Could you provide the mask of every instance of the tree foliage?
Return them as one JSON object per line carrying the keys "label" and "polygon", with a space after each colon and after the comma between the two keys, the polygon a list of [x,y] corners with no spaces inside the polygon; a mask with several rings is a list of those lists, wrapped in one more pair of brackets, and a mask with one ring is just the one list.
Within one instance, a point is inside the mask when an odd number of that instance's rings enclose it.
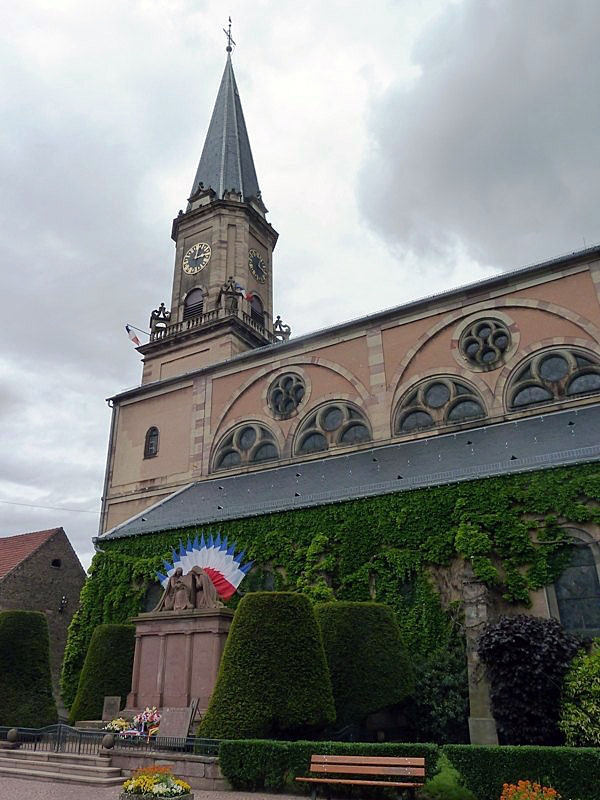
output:
{"label": "tree foliage", "polygon": [[73,724],[78,720],[95,720],[101,718],[104,696],[119,696],[124,700],[131,689],[135,629],[134,625],[118,625],[99,625],[94,631],[81,674],[75,700],[70,711],[69,722]]}
{"label": "tree foliage", "polygon": [[451,763],[444,752],[439,757],[436,774],[424,784],[422,788],[417,791],[417,800],[476,800],[474,793],[464,786],[461,776],[457,769]]}
{"label": "tree foliage", "polygon": [[564,682],[559,726],[564,735],[567,745],[587,747],[600,747],[600,637],[594,641],[590,654],[582,651],[575,657],[565,676]]}
{"label": "tree foliage", "polygon": [[326,658],[329,668],[336,710],[336,725],[342,726],[363,721],[366,716],[403,700],[412,691],[414,683],[412,670],[393,611],[383,604],[339,601],[315,605],[315,612],[322,634]]}
{"label": "tree foliage", "polygon": [[557,620],[518,615],[513,617],[501,617],[498,622],[487,626],[478,643],[478,651],[490,679],[492,712],[497,723],[499,734],[504,744],[525,744],[548,745],[559,744],[562,740],[558,726],[561,692],[563,678],[580,645],[575,638],[566,633]]}
{"label": "tree foliage", "polygon": [[312,607],[307,598],[299,594],[274,592],[256,592],[245,596],[235,614],[224,651],[215,688],[207,711],[200,724],[199,735],[211,738],[295,738],[303,733],[310,734],[334,720],[335,714],[331,685],[320,634]]}
{"label": "tree foliage", "polygon": [[23,611],[0,611],[0,724],[5,726],[42,727],[55,723],[57,719],[57,710],[52,691],[48,627],[45,615],[39,612]]}

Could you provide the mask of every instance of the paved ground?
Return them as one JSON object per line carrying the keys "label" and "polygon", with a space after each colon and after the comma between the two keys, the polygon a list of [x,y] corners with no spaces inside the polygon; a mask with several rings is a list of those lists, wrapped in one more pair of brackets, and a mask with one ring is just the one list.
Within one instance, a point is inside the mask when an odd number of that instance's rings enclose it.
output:
{"label": "paved ground", "polygon": [[[82,800],[117,800],[119,793],[119,787],[92,788],[82,785],[68,785],[31,780],[8,778],[0,778],[0,800]],[[194,790],[195,800],[266,800],[299,800],[299,796],[281,795],[270,795],[263,792],[248,793],[242,792],[212,792]]]}

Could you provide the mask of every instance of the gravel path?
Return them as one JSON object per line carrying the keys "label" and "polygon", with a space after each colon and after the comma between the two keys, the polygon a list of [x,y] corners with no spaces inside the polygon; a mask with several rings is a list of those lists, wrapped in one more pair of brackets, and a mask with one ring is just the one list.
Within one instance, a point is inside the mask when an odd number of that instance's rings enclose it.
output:
{"label": "gravel path", "polygon": [[[67,784],[10,778],[0,778],[0,800],[82,800],[117,800],[119,793],[119,787],[111,787],[93,788],[83,785]],[[299,800],[299,796],[265,794],[264,792],[249,793],[241,792],[217,792],[193,790],[195,800]]]}

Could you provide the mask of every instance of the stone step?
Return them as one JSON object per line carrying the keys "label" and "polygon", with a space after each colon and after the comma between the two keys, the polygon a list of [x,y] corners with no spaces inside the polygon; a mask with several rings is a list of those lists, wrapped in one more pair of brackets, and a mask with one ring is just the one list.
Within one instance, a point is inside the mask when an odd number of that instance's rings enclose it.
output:
{"label": "stone step", "polygon": [[0,759],[15,759],[23,761],[65,762],[82,765],[86,765],[99,767],[110,766],[110,759],[93,754],[86,754],[68,753],[40,750],[31,750],[21,748],[17,749],[0,750]]}
{"label": "stone step", "polygon": [[50,773],[67,773],[76,775],[96,777],[121,778],[121,769],[110,765],[98,766],[77,764],[67,760],[53,761],[28,759],[24,762],[21,758],[13,761],[3,758],[0,762],[0,769],[7,767],[25,770],[39,770]]}
{"label": "stone step", "polygon": [[120,776],[94,776],[75,773],[65,767],[65,771],[60,772],[38,769],[32,769],[21,762],[17,765],[11,767],[4,758],[0,764],[0,776],[6,776],[16,778],[23,778],[29,780],[36,780],[56,783],[75,784],[93,786],[103,786],[109,787],[121,785],[124,779]]}

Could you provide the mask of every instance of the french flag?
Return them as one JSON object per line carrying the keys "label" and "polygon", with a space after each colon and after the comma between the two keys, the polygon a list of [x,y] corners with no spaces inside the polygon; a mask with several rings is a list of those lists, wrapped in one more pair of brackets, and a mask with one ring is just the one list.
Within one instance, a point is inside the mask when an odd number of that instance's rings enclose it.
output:
{"label": "french flag", "polygon": [[142,344],[141,343],[134,330],[128,325],[126,325],[125,327],[128,335],[130,339],[136,346],[140,346]]}

